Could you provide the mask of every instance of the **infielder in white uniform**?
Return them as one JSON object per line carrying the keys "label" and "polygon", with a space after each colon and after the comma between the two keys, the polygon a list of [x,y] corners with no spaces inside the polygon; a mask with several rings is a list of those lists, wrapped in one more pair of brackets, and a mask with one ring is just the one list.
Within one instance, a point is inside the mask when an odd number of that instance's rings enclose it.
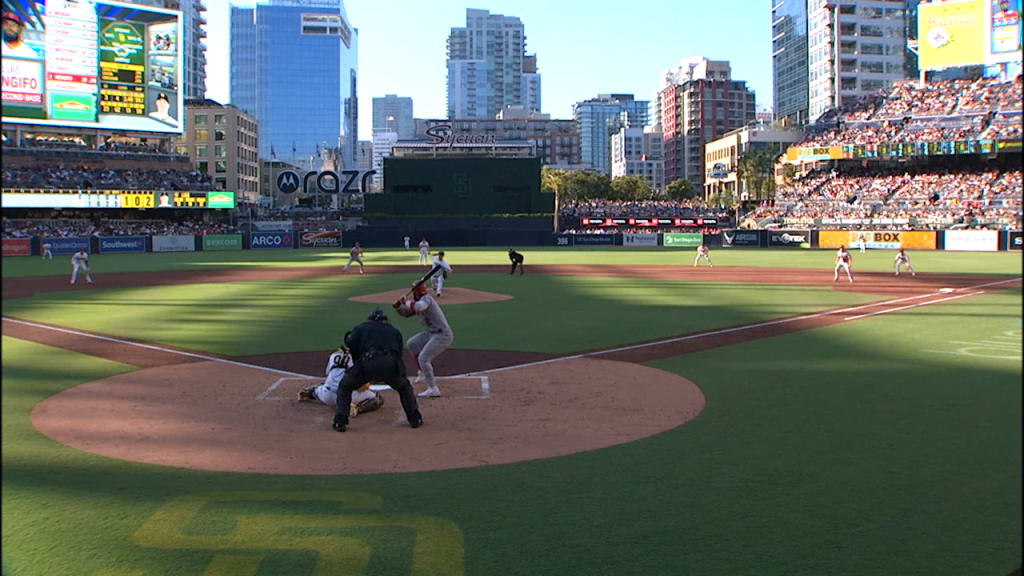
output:
{"label": "infielder in white uniform", "polygon": [[702,258],[707,261],[708,265],[711,267],[713,267],[709,254],[709,250],[707,246],[703,243],[697,247],[697,254],[695,258],[693,266],[697,267],[699,262]]}
{"label": "infielder in white uniform", "polygon": [[913,276],[917,276],[909,260],[909,257],[905,254],[904,249],[900,248],[894,260],[894,264],[895,276],[900,276],[900,267],[906,266]]}
{"label": "infielder in white uniform", "polygon": [[50,243],[43,243],[42,246],[42,254],[41,259],[48,259],[53,260],[52,247]]}
{"label": "infielder in white uniform", "polygon": [[344,269],[347,272],[353,262],[358,262],[361,274],[365,273],[364,272],[362,257],[363,251],[359,242],[356,242],[350,251],[350,257]]}
{"label": "infielder in white uniform", "polygon": [[428,261],[429,249],[429,244],[424,236],[421,240],[419,244],[419,264],[427,265]]}
{"label": "infielder in white uniform", "polygon": [[839,273],[840,269],[845,269],[849,282],[853,282],[850,265],[852,261],[850,254],[846,251],[845,246],[840,246],[839,250],[837,251],[834,272],[834,281],[837,281],[839,277]]}
{"label": "infielder in white uniform", "polygon": [[407,343],[407,347],[416,359],[420,372],[416,380],[425,379],[428,388],[417,396],[422,397],[439,397],[441,393],[436,383],[432,361],[453,343],[453,333],[438,303],[429,295],[425,284],[414,285],[413,300],[401,299],[393,305],[401,316],[406,317],[418,315],[424,330],[410,338]]}
{"label": "infielder in white uniform", "polygon": [[[339,348],[328,358],[325,374],[326,378],[322,384],[312,386],[302,389],[298,394],[299,401],[318,401],[328,406],[335,407],[337,398],[338,387],[345,374],[346,370],[354,365],[348,350],[344,348]],[[350,407],[350,418],[359,414],[376,410],[383,406],[384,400],[380,393],[369,389],[371,384],[367,383],[361,388],[353,392]]]}
{"label": "infielder in white uniform", "polygon": [[88,255],[85,250],[80,250],[71,256],[71,263],[73,271],[70,281],[70,284],[75,284],[80,269],[85,272],[87,283],[93,283],[88,265]]}
{"label": "infielder in white uniform", "polygon": [[433,266],[440,266],[441,268],[430,279],[433,290],[438,297],[442,296],[444,282],[448,275],[453,272],[453,268],[446,262],[444,260],[445,252],[440,250],[433,259]]}
{"label": "infielder in white uniform", "polygon": [[861,253],[866,253],[866,235],[862,233],[858,235],[858,240],[859,248]]}
{"label": "infielder in white uniform", "polygon": [[410,246],[410,237],[406,235],[403,239],[404,249],[408,250]]}

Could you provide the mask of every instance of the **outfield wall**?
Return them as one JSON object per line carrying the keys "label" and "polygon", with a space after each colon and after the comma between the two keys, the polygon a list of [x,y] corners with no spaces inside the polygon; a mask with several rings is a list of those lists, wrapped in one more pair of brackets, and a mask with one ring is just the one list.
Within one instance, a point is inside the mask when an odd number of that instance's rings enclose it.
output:
{"label": "outfield wall", "polygon": [[[715,248],[834,249],[841,245],[857,250],[862,236],[867,249],[895,250],[901,248],[917,250],[978,251],[1020,251],[1024,242],[1024,232],[988,230],[884,230],[850,231],[803,229],[728,229],[713,233],[690,232],[676,233],[555,234],[534,230],[497,230],[460,228],[428,231],[409,239],[413,248],[425,236],[433,247],[477,246],[552,246],[571,247],[616,246],[626,249],[660,247],[671,249],[692,249],[702,243]],[[393,229],[376,230],[365,226],[356,233],[336,231],[258,231],[242,234],[99,237],[32,237],[3,239],[3,256],[39,256],[43,244],[49,243],[54,255],[71,254],[82,248],[91,253],[125,253],[242,250],[272,250],[304,248],[335,248],[342,250],[358,241],[363,247],[402,248],[404,238],[396,237]]]}

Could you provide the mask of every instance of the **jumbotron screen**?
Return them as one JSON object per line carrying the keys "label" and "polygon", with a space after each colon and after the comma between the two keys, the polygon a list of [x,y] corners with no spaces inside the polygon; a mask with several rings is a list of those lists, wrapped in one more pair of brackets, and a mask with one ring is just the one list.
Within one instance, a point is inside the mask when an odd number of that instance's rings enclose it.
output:
{"label": "jumbotron screen", "polygon": [[183,133],[182,111],[183,107],[181,40],[182,36],[181,12],[104,0],[2,0],[4,40],[2,52],[2,121],[61,126],[175,133]]}

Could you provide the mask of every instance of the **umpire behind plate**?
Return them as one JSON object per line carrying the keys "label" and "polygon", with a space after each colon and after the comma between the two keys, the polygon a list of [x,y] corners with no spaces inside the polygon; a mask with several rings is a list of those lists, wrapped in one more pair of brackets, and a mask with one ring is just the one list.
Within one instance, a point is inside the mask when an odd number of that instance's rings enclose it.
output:
{"label": "umpire behind plate", "polygon": [[401,332],[390,324],[382,310],[374,309],[366,321],[358,325],[346,336],[345,343],[351,353],[354,364],[345,374],[340,384],[336,403],[333,430],[345,433],[349,420],[350,405],[353,392],[369,382],[383,382],[398,392],[402,406],[411,427],[416,429],[422,425],[422,417],[418,409],[417,398],[406,375],[403,357],[404,342]]}

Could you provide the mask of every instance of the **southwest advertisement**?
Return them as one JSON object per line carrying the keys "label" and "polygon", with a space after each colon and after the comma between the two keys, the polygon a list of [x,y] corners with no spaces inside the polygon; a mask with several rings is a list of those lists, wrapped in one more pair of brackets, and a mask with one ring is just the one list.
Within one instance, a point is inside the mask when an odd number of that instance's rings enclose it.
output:
{"label": "southwest advertisement", "polygon": [[183,64],[181,54],[182,24],[180,11],[105,0],[3,0],[5,38],[2,54],[2,122],[182,133],[183,92],[180,85]]}

